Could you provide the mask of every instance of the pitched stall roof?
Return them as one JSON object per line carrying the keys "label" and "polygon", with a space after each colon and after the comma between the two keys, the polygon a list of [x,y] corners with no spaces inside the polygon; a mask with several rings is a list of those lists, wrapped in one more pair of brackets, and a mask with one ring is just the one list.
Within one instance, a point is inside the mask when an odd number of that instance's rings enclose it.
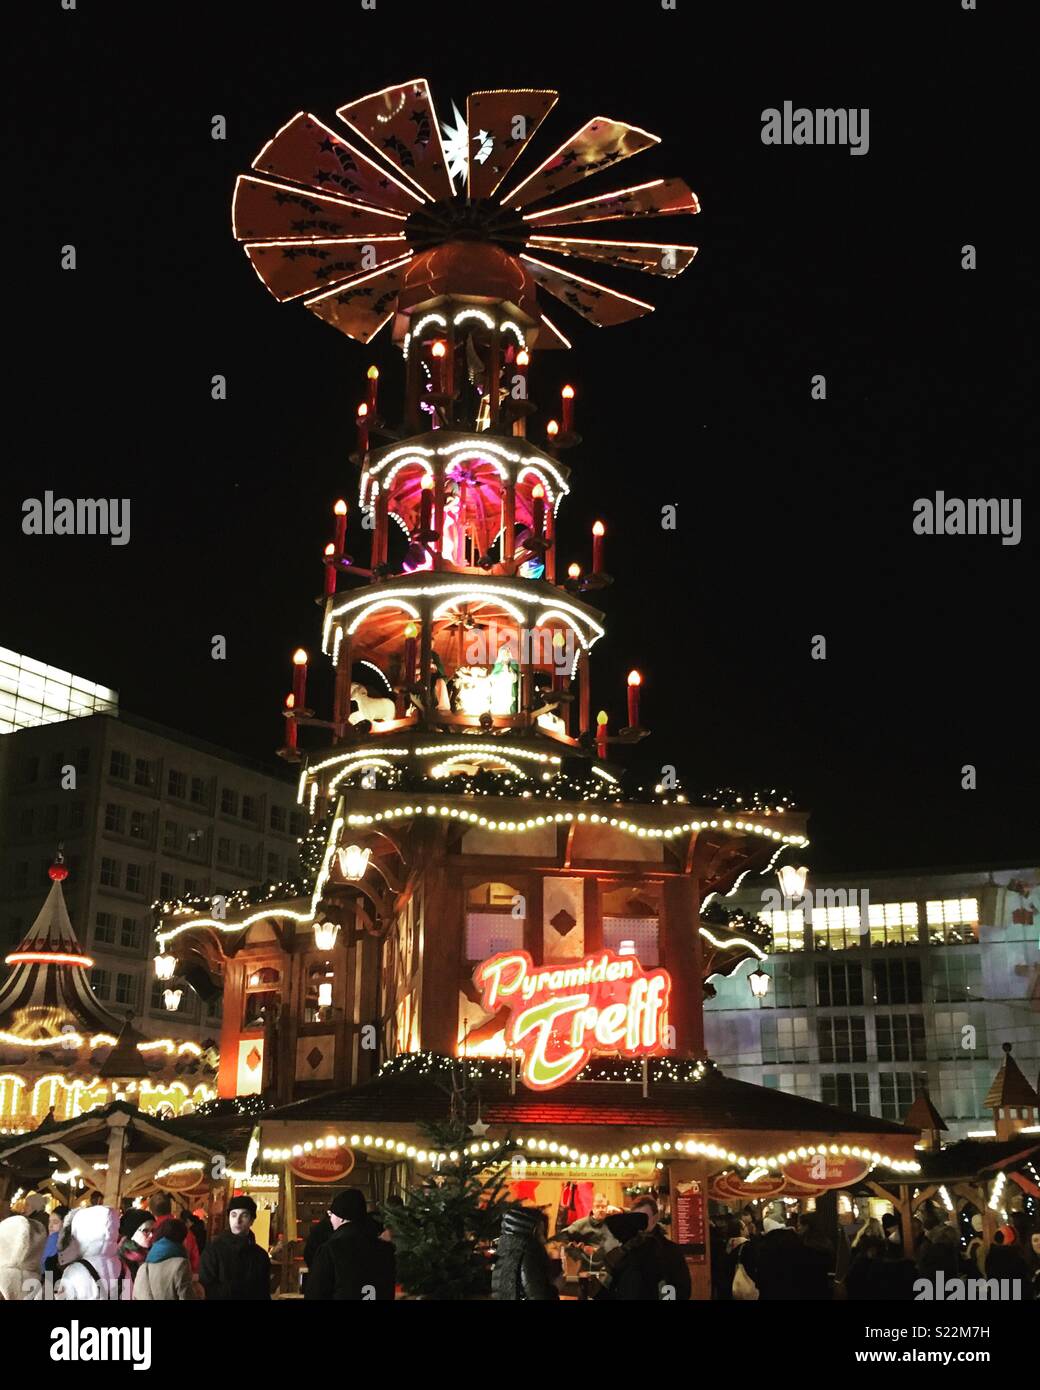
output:
{"label": "pitched stall roof", "polygon": [[1003,1043],[1004,1060],[991,1085],[983,1102],[983,1108],[988,1109],[1011,1106],[1040,1107],[1040,1098],[1011,1055],[1011,1043]]}
{"label": "pitched stall roof", "polygon": [[[832,1107],[815,1101],[730,1078],[712,1069],[698,1083],[652,1081],[646,1098],[639,1083],[574,1081],[550,1091],[534,1092],[518,1083],[515,1095],[510,1095],[508,1076],[482,1076],[480,1083],[480,1115],[487,1124],[501,1126],[531,1125],[662,1128],[710,1133],[739,1130],[800,1133],[916,1136],[917,1131],[897,1123]],[[359,1086],[322,1093],[266,1113],[261,1122],[294,1121],[335,1124],[416,1123],[445,1120],[448,1114],[448,1095],[430,1074],[391,1070]]]}

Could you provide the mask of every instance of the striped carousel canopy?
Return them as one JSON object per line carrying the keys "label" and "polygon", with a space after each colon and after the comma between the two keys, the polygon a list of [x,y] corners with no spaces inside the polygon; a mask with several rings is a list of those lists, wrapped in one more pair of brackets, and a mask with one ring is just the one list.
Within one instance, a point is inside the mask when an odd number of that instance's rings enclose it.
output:
{"label": "striped carousel canopy", "polygon": [[48,872],[53,884],[41,910],[19,947],[5,957],[5,964],[13,969],[0,989],[0,1032],[28,1041],[60,1037],[64,1032],[118,1034],[123,1022],[107,1011],[92,991],[88,972],[94,961],[84,953],[71,924],[63,894],[62,882],[68,873],[60,854]]}

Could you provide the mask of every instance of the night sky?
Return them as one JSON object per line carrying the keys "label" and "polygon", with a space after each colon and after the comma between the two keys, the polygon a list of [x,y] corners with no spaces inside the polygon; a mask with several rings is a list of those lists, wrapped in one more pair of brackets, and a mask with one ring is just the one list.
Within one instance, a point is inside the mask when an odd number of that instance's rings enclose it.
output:
{"label": "night sky", "polygon": [[[573,493],[562,511],[560,561],[588,564],[589,526],[607,521],[607,637],[595,649],[593,702],[623,724],[625,672],[643,670],[647,760],[677,765],[690,793],[722,785],[785,790],[812,811],[810,864],[821,870],[1037,863],[1035,324],[1029,322],[1031,223],[1014,224],[1007,191],[1035,159],[1017,102],[1033,80],[1033,46],[949,0],[915,33],[901,6],[819,6],[728,7],[727,27],[687,0],[674,15],[651,3],[571,7],[580,26],[558,28],[564,5],[336,5],[106,6],[61,13],[56,0],[11,40],[17,94],[4,165],[9,210],[5,314],[8,437],[0,514],[0,643],[119,689],[122,708],[255,757],[277,747],[292,648],[319,649],[321,561],[336,496],[356,497],[353,415],[369,362],[380,365],[382,406],[395,401],[402,371],[386,330],[366,349],[264,290],[229,232],[233,181],[288,117],[305,108],[336,128],[335,107],[395,81],[428,76],[443,117],[475,87],[554,86],[562,97],[519,168],[525,173],[592,114],[622,118],[663,136],[663,144],[556,202],[666,175],[683,176],[703,201],[699,218],[633,224],[632,239],[694,241],[701,253],[675,282],[605,269],[602,279],[659,307],[632,325],[596,330],[552,300],[545,308],[574,342],[573,352],[533,354],[537,439],[565,381],[575,384],[582,448],[569,453]],[[50,488],[59,496],[131,498],[131,542],[21,535],[22,500]],[[912,502],[940,489],[949,496],[1022,498],[1024,538],[914,536]],[[763,146],[761,112],[783,104],[870,108],[870,149]],[[987,66],[1000,72],[997,98],[984,107],[979,86]],[[62,244],[77,246],[78,270],[58,270]],[[210,400],[212,374],[228,376],[229,400]],[[210,660],[212,634],[228,637],[229,660]],[[826,374],[828,400],[809,400],[812,374]],[[961,270],[963,244],[978,245],[979,270]],[[665,503],[678,504],[678,531],[660,529]],[[977,766],[978,790],[961,790],[961,766]],[[809,658],[813,634],[827,637],[827,661]],[[227,140],[210,139],[212,115],[227,117]],[[573,230],[624,237],[617,223]]]}

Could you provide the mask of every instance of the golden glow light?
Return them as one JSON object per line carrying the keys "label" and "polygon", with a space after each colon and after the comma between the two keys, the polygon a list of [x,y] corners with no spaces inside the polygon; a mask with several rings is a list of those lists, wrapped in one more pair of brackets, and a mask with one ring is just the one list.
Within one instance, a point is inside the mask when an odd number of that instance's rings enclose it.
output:
{"label": "golden glow light", "polygon": [[308,656],[306,651],[299,647],[293,654],[292,660],[293,664],[299,666],[306,665],[308,661]]}

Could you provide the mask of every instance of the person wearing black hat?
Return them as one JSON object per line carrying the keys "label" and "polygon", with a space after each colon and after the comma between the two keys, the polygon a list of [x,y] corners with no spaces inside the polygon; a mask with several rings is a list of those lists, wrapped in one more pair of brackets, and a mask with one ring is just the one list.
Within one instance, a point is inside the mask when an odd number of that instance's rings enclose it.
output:
{"label": "person wearing black hat", "polygon": [[153,1241],[155,1218],[147,1209],[132,1207],[123,1213],[119,1226],[120,1243],[118,1247],[118,1254],[131,1278],[135,1277],[140,1266],[145,1260]]}
{"label": "person wearing black hat", "polygon": [[622,1243],[620,1249],[609,1251],[605,1257],[612,1276],[607,1297],[620,1301],[688,1301],[691,1294],[691,1282],[688,1267],[680,1249],[666,1237],[658,1224],[658,1208],[655,1200],[649,1196],[639,1199],[628,1212],[606,1218],[607,1228]]}
{"label": "person wearing black hat", "polygon": [[229,1229],[206,1245],[200,1260],[199,1277],[208,1300],[227,1301],[257,1301],[270,1299],[270,1261],[268,1255],[256,1242],[251,1230],[257,1211],[255,1202],[249,1196],[236,1196],[229,1202],[227,1210]]}
{"label": "person wearing black hat", "polygon": [[395,1298],[396,1259],[393,1245],[380,1239],[380,1228],[367,1213],[364,1196],[358,1188],[348,1188],[337,1193],[327,1211],[334,1232],[318,1251],[306,1282],[305,1300],[362,1301],[391,1301]]}

